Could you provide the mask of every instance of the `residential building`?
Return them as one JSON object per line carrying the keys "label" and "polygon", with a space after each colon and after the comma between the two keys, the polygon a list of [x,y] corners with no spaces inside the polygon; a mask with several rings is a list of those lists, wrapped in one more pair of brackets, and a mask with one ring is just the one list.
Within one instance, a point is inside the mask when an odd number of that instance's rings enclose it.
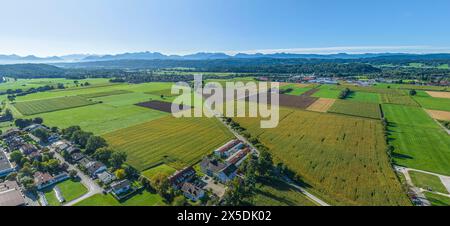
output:
{"label": "residential building", "polygon": [[107,170],[107,167],[102,163],[98,161],[92,161],[85,165],[87,166],[85,167],[88,174],[93,178],[95,178],[97,175],[98,174]]}
{"label": "residential building", "polygon": [[78,162],[82,159],[86,157],[85,156],[83,153],[79,152],[76,152],[72,154],[71,153],[70,157],[73,162]]}
{"label": "residential building", "polygon": [[129,180],[125,179],[120,181],[112,183],[110,187],[111,187],[113,193],[118,196],[129,191],[131,188],[131,184]]}
{"label": "residential building", "polygon": [[116,181],[116,179],[115,175],[107,171],[103,171],[105,172],[102,172],[98,174],[97,175],[98,179],[103,183],[101,184],[107,185],[114,181],[115,179]]}
{"label": "residential building", "polygon": [[37,188],[39,190],[50,186],[67,179],[69,178],[69,175],[66,173],[62,173],[56,176],[53,176],[48,173],[40,172],[36,172],[34,175],[35,184]]}
{"label": "residential building", "polygon": [[16,169],[11,163],[8,159],[5,153],[1,148],[0,151],[0,177],[6,176],[10,174],[10,173],[15,171]]}
{"label": "residential building", "polygon": [[192,183],[187,182],[182,184],[181,191],[183,192],[184,196],[188,198],[193,201],[196,201],[202,198],[205,194],[204,190],[201,188]]}
{"label": "residential building", "polygon": [[19,149],[24,155],[29,155],[34,152],[39,150],[32,144],[26,143],[27,144],[23,144]]}
{"label": "residential building", "polygon": [[211,158],[205,157],[200,164],[201,170],[201,171],[210,176],[214,176],[224,168],[227,166],[223,163],[215,159]]}
{"label": "residential building", "polygon": [[179,188],[182,183],[187,181],[192,178],[196,174],[195,170],[191,167],[187,167],[182,170],[176,172],[168,178],[169,182],[176,188]]}
{"label": "residential building", "polygon": [[228,165],[217,173],[216,177],[223,183],[226,183],[234,179],[236,175],[237,167],[233,164],[229,164],[231,165]]}
{"label": "residential building", "polygon": [[16,181],[6,181],[1,183],[0,184],[0,206],[24,206],[25,204],[25,200],[23,195]]}

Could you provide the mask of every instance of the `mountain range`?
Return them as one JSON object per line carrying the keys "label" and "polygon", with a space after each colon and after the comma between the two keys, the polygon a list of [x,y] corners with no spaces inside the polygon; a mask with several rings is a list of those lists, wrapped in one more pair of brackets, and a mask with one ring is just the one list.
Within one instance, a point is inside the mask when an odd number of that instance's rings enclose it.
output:
{"label": "mountain range", "polygon": [[61,56],[43,57],[39,57],[32,55],[27,56],[9,55],[0,55],[0,64],[34,63],[59,63],[82,62],[107,61],[122,60],[206,60],[229,59],[247,59],[264,58],[287,59],[360,59],[382,57],[409,58],[415,58],[420,59],[424,58],[439,59],[450,59],[450,54],[417,54],[395,53],[375,53],[353,54],[342,53],[332,54],[306,54],[284,53],[278,53],[268,54],[258,53],[252,54],[240,53],[233,55],[229,55],[219,52],[201,52],[193,54],[183,55],[167,55],[157,52],[147,52],[124,53],[113,55],[101,55],[79,54],[74,54]]}

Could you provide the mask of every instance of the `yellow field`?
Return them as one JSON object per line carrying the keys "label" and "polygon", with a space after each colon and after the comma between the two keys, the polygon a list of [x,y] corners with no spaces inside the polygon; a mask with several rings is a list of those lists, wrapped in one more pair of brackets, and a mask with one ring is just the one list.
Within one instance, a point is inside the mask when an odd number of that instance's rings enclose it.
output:
{"label": "yellow field", "polygon": [[433,97],[440,98],[449,98],[450,100],[450,92],[446,92],[430,91],[426,91],[426,93]]}
{"label": "yellow field", "polygon": [[336,100],[335,99],[325,98],[320,98],[316,101],[305,110],[320,112],[327,112],[328,109],[334,104]]}
{"label": "yellow field", "polygon": [[115,150],[125,151],[128,155],[128,162],[133,166],[139,170],[144,170],[152,167],[158,164],[164,163],[176,169],[180,169],[201,160],[202,157],[210,153],[233,138],[232,134],[228,130],[224,125],[215,118],[182,118],[178,119],[171,116],[168,116],[163,118],[118,130],[104,135],[104,137]]}
{"label": "yellow field", "polygon": [[268,147],[276,161],[281,161],[298,174],[307,185],[311,186],[311,190],[330,203],[336,205],[411,205],[391,167],[386,152],[386,146],[383,136],[381,121],[376,120],[330,114],[324,114],[313,112],[281,108],[280,122],[277,128],[271,129],[260,129],[258,118],[235,118],[235,120],[248,130],[251,134],[258,137],[260,141]]}
{"label": "yellow field", "polygon": [[438,120],[449,121],[450,121],[450,112],[446,111],[430,110],[426,110],[429,115],[433,118]]}

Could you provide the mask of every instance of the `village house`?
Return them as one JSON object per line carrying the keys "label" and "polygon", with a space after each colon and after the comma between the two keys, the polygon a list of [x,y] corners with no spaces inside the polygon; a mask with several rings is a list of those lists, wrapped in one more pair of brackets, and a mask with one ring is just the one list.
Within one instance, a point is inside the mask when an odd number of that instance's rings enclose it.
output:
{"label": "village house", "polygon": [[19,136],[21,132],[20,130],[16,128],[13,128],[6,131],[6,132],[0,135],[0,138],[3,139],[9,138],[12,137]]}
{"label": "village house", "polygon": [[107,185],[109,184],[115,180],[116,180],[116,179],[115,175],[107,171],[106,171],[99,173],[97,176],[99,180],[102,184]]}
{"label": "village house", "polygon": [[25,144],[24,140],[19,136],[13,135],[15,136],[8,136],[5,138],[3,138],[5,143],[7,147],[7,151],[11,152],[17,150],[24,144]]}
{"label": "village house", "polygon": [[36,151],[38,151],[38,150],[33,144],[25,143],[27,144],[23,144],[19,149],[24,155],[28,155],[27,156]]}
{"label": "village house", "polygon": [[12,181],[7,181],[0,183],[0,206],[24,206],[25,204],[25,200],[20,188],[17,183],[18,182]]}
{"label": "village house", "polygon": [[175,187],[173,188],[179,189],[182,183],[187,181],[194,177],[196,173],[194,169],[191,167],[187,167],[182,170],[176,172],[168,178],[169,181],[171,185]]}
{"label": "village house", "polygon": [[202,198],[205,194],[204,190],[192,183],[187,182],[182,184],[181,191],[183,192],[184,196],[195,202],[196,201]]}
{"label": "village house", "polygon": [[51,147],[57,152],[61,152],[65,150],[69,147],[71,146],[70,142],[65,140],[61,140],[59,141],[58,141],[52,144]]}
{"label": "village house", "polygon": [[96,178],[98,174],[107,170],[107,167],[102,163],[98,161],[91,161],[85,165],[85,168],[89,176],[93,177],[91,178]]}
{"label": "village house", "polygon": [[0,177],[6,176],[10,174],[10,173],[15,171],[16,170],[16,166],[15,168],[8,159],[3,149],[0,149]]}
{"label": "village house", "polygon": [[76,152],[70,155],[70,159],[74,162],[78,162],[82,159],[86,157],[85,156],[83,153],[79,152]]}
{"label": "village house", "polygon": [[112,194],[113,192],[116,196],[120,196],[120,195],[128,192],[131,188],[131,184],[129,180],[125,179],[120,181],[112,183],[110,187],[111,187]]}
{"label": "village house", "polygon": [[61,181],[65,180],[69,178],[69,175],[66,173],[62,173],[56,176],[53,176],[46,172],[36,172],[34,175],[35,184],[38,190],[39,189],[40,190],[55,184]]}

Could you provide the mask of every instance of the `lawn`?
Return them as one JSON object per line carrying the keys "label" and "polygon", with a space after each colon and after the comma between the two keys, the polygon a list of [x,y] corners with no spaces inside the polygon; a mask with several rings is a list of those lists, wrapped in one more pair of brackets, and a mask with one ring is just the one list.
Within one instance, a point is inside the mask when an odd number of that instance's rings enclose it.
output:
{"label": "lawn", "polygon": [[281,180],[276,179],[269,181],[268,180],[260,181],[256,184],[256,188],[255,195],[253,195],[253,205],[258,206],[315,206],[316,204],[309,199],[303,194],[300,191]]}
{"label": "lawn", "polygon": [[379,94],[375,93],[364,92],[356,91],[352,91],[346,98],[346,100],[356,101],[360,102],[377,103],[381,103],[381,99]]}
{"label": "lawn", "polygon": [[449,193],[443,184],[438,176],[423,173],[415,171],[409,171],[409,174],[411,178],[414,185],[421,188],[433,191],[442,193],[447,194]]}
{"label": "lawn", "polygon": [[88,100],[82,97],[74,96],[69,97],[64,97],[48,99],[40,100],[29,101],[19,102],[13,103],[13,106],[23,115],[32,115],[41,113],[50,112],[61,110],[96,104],[97,103]]}
{"label": "lawn", "polygon": [[258,118],[234,118],[253,135],[257,136],[260,141],[269,148],[276,162],[281,161],[300,176],[307,186],[310,186],[312,190],[329,203],[336,205],[406,205],[410,204],[390,165],[383,136],[381,123],[376,120],[367,119],[334,114],[327,114],[284,108],[280,108],[280,122],[277,128],[271,129],[261,129]]}
{"label": "lawn", "polygon": [[162,206],[166,205],[161,197],[157,194],[151,193],[145,190],[141,192],[122,202],[120,202],[111,195],[109,194],[105,195],[99,194],[94,195],[89,198],[79,202],[74,205],[77,206]]}
{"label": "lawn", "polygon": [[450,197],[448,197],[436,194],[429,192],[424,192],[425,196],[426,196],[427,200],[431,202],[432,206],[450,206]]}
{"label": "lawn", "polygon": [[383,104],[382,108],[389,123],[389,141],[394,147],[393,159],[396,164],[412,168],[448,175],[450,175],[450,165],[447,163],[450,162],[450,137],[423,109],[416,107],[397,105]]}
{"label": "lawn", "polygon": [[336,101],[331,107],[328,111],[329,112],[337,113],[355,116],[365,117],[369,118],[380,119],[381,117],[380,105],[375,103],[361,102],[354,101],[340,100],[336,100]]}
{"label": "lawn", "polygon": [[158,173],[164,173],[162,174],[172,175],[177,170],[165,164],[162,164],[157,166],[146,170],[141,173],[143,176],[149,179],[150,179],[155,175]]}
{"label": "lawn", "polygon": [[96,134],[103,134],[145,122],[163,117],[167,115],[167,113],[149,109],[145,109],[140,107],[131,105],[129,106],[116,107],[105,103],[65,110],[41,114],[35,115],[32,117],[41,117],[44,119],[44,123],[49,126],[56,126],[60,128],[66,128],[73,125],[79,125],[83,130],[95,133]]}
{"label": "lawn", "polygon": [[[65,202],[69,202],[83,195],[88,192],[87,188],[82,184],[79,182],[74,181],[70,180],[66,180],[64,181],[59,183],[55,186],[58,186],[61,191],[61,193],[65,200]],[[54,185],[50,187],[45,189],[44,192],[46,198],[49,205],[52,206],[57,206],[61,205],[57,199],[56,196],[55,192],[53,190]]]}
{"label": "lawn", "polygon": [[434,110],[450,111],[450,99],[443,98],[423,97],[419,97],[417,96],[413,98],[424,108]]}
{"label": "lawn", "polygon": [[232,135],[225,126],[215,118],[176,118],[169,116],[163,118],[140,124],[108,133],[103,135],[113,148],[126,152],[128,155],[128,162],[136,168],[140,170],[144,170],[152,167],[158,164],[164,163],[174,168],[179,169],[192,164],[198,161],[204,156],[210,153],[216,148],[222,145],[234,137]]}
{"label": "lawn", "polygon": [[413,99],[408,95],[389,94],[383,94],[381,95],[382,103],[387,104],[394,104],[412,106],[419,106],[419,104]]}
{"label": "lawn", "polygon": [[280,87],[280,90],[293,89],[289,92],[287,92],[283,94],[293,95],[297,95],[297,96],[302,94],[312,89],[313,88],[312,86],[308,87],[300,87],[299,85],[295,84],[290,84]]}
{"label": "lawn", "polygon": [[343,88],[339,87],[341,86],[327,85],[320,85],[320,86],[316,88],[320,89],[312,95],[312,97],[329,98],[336,99],[338,98]]}

